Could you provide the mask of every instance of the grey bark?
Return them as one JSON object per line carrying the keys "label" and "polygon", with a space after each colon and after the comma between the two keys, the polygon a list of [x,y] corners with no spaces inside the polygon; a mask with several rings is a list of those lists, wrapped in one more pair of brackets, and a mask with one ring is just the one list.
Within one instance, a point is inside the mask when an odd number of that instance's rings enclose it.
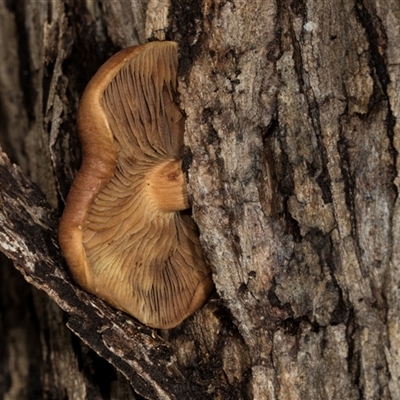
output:
{"label": "grey bark", "polygon": [[[398,155],[400,128],[400,8],[397,0],[351,1],[208,1],[161,0],[112,2],[67,0],[56,2],[0,2],[0,53],[5,61],[0,66],[0,143],[15,167],[3,153],[0,162],[0,247],[30,284],[44,291],[46,295],[22,283],[10,267],[2,267],[2,346],[0,390],[4,398],[31,398],[32,392],[46,398],[134,398],[135,394],[151,399],[395,399],[400,398],[400,223],[398,197]],[[151,39],[178,41],[180,48],[180,101],[187,118],[185,140],[192,157],[189,180],[194,217],[199,226],[204,253],[212,269],[216,292],[204,307],[175,330],[152,331],[76,287],[69,276],[56,241],[57,221],[80,158],[74,117],[81,92],[92,74],[115,50]],[[80,338],[73,336],[64,324]]]}

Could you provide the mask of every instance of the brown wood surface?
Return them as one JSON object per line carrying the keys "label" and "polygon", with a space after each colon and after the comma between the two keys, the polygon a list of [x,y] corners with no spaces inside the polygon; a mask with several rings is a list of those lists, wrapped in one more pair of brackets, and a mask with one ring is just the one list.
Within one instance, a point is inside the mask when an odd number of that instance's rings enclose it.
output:
{"label": "brown wood surface", "polygon": [[[2,257],[0,272],[0,396],[6,399],[136,399],[361,399],[400,399],[400,208],[398,202],[398,158],[400,130],[400,8],[397,0],[305,0],[295,1],[193,0],[105,1],[93,0],[25,1],[0,1],[0,143],[4,152],[0,159],[0,248],[26,280]],[[180,49],[179,103],[186,115],[185,162],[190,160],[189,185],[194,217],[200,229],[202,246],[217,289],[204,308],[175,329],[162,331],[150,329],[81,290],[71,281],[57,243],[57,226],[67,192],[81,161],[75,121],[77,105],[86,83],[101,64],[121,48],[155,39],[177,41]]]}

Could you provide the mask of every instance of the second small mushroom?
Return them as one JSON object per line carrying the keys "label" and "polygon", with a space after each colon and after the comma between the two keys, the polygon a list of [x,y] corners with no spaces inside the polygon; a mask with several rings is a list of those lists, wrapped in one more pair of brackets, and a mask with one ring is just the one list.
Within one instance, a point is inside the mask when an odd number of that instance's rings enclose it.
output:
{"label": "second small mushroom", "polygon": [[59,239],[62,251],[74,278],[81,287],[104,299],[115,307],[128,313],[147,325],[156,328],[172,328],[195,311],[204,303],[213,287],[210,271],[203,259],[196,226],[190,216],[185,174],[182,170],[180,154],[183,143],[184,119],[176,103],[177,45],[173,42],[153,42],[145,45],[129,48],[116,54],[102,66],[89,83],[82,97],[78,113],[78,130],[82,146],[82,164],[70,190],[59,228]]}

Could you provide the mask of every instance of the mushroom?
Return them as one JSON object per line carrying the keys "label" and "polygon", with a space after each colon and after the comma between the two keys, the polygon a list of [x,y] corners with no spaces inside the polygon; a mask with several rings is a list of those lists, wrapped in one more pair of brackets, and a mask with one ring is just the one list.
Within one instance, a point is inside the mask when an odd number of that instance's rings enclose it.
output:
{"label": "mushroom", "polygon": [[177,325],[194,312],[205,302],[213,287],[210,271],[203,258],[197,228],[190,215],[186,179],[180,154],[183,144],[184,118],[176,102],[177,44],[173,42],[153,42],[122,50],[107,61],[92,78],[84,92],[79,106],[77,122],[82,148],[82,165],[71,187],[59,227],[59,241],[64,256],[75,281],[84,289],[105,300],[113,306],[128,313],[150,327],[168,329]]}

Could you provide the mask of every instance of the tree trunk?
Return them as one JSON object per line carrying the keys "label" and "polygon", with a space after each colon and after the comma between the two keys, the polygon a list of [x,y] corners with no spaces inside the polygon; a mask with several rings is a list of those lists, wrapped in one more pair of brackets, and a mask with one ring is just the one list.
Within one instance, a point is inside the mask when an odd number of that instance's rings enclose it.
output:
{"label": "tree trunk", "polygon": [[[400,146],[400,8],[397,0],[305,0],[299,1],[191,0],[135,0],[116,2],[94,0],[25,1],[0,1],[0,125],[0,140],[4,152],[0,160],[0,248],[31,285],[25,283],[4,257],[1,270],[0,393],[6,399],[42,398],[183,399],[400,399],[400,207],[398,197],[398,150]],[[57,223],[70,185],[81,160],[75,125],[77,103],[87,82],[100,65],[118,49],[155,39],[177,41],[180,49],[179,87],[180,105],[186,115],[185,143],[191,156],[189,178],[193,215],[200,229],[202,246],[217,289],[203,308],[173,330],[152,330],[80,289],[71,280],[57,244]]]}

